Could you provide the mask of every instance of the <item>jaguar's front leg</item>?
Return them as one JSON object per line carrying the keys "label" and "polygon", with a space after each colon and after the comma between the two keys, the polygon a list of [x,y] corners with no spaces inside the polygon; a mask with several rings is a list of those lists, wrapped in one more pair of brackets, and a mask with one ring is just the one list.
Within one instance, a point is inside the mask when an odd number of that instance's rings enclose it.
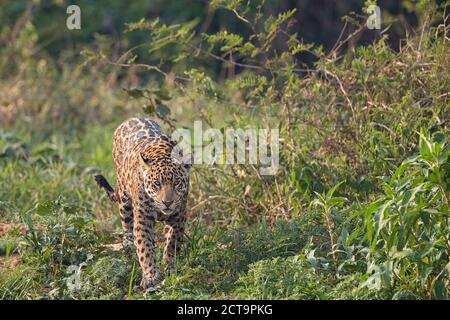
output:
{"label": "jaguar's front leg", "polygon": [[179,216],[174,219],[168,220],[165,227],[166,235],[166,244],[164,249],[163,258],[166,266],[165,268],[167,272],[171,272],[174,266],[173,259],[179,252],[184,239],[184,231],[185,223],[186,219],[184,214]]}
{"label": "jaguar's front leg", "polygon": [[155,242],[154,227],[156,219],[156,214],[147,203],[147,201],[140,200],[133,208],[134,214],[134,224],[133,229],[134,237],[134,241],[136,248],[140,266],[143,274],[141,285],[145,290],[153,287],[159,282],[161,278],[159,270],[157,266],[154,252]]}

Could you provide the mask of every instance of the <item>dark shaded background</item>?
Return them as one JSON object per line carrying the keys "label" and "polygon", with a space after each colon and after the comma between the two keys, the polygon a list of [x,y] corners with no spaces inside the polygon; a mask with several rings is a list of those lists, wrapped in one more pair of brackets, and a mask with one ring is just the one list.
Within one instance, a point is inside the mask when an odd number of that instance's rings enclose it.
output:
{"label": "dark shaded background", "polygon": [[[0,47],[5,47],[7,43],[15,40],[17,33],[27,21],[31,21],[39,36],[39,49],[55,57],[78,55],[85,45],[102,41],[102,36],[107,35],[103,44],[117,54],[126,48],[148,41],[148,34],[144,32],[135,32],[124,36],[125,23],[138,21],[142,18],[153,19],[157,17],[164,23],[171,24],[194,20],[198,20],[197,31],[211,33],[217,32],[225,27],[230,31],[246,36],[250,31],[247,25],[238,19],[229,11],[220,9],[214,10],[207,1],[195,0],[155,0],[149,1],[93,0],[65,1],[67,0],[17,1],[0,0],[0,16],[1,22]],[[299,38],[306,42],[322,45],[327,52],[334,46],[344,26],[343,15],[362,16],[365,1],[361,0],[290,0],[268,0],[263,8],[267,15],[274,15],[293,8],[297,9],[295,16],[297,24],[292,31],[297,33]],[[390,26],[386,33],[389,37],[389,43],[394,50],[399,50],[399,41],[410,33],[420,24],[422,10],[427,2],[443,3],[438,0],[421,1],[409,0],[396,1],[384,0],[378,2],[382,12],[382,29]],[[66,30],[65,23],[67,17],[66,9],[69,4],[80,5],[82,30]],[[369,43],[380,36],[380,30],[365,30],[352,39],[342,50],[354,45]],[[310,66],[314,59],[312,55],[304,54],[296,58]],[[354,31],[356,27],[349,24],[343,34],[344,37]],[[283,47],[283,40],[279,39],[279,46]],[[259,1],[250,1],[253,6]]]}

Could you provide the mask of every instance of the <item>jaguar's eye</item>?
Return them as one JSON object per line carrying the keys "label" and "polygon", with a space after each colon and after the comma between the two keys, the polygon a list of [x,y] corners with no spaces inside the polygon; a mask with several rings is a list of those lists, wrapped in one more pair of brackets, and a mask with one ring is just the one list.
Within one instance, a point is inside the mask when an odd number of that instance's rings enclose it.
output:
{"label": "jaguar's eye", "polygon": [[144,162],[144,163],[149,164],[151,163],[151,159],[141,154],[141,157]]}
{"label": "jaguar's eye", "polygon": [[158,188],[160,187],[160,182],[159,181],[155,181],[154,183],[155,187],[159,187]]}

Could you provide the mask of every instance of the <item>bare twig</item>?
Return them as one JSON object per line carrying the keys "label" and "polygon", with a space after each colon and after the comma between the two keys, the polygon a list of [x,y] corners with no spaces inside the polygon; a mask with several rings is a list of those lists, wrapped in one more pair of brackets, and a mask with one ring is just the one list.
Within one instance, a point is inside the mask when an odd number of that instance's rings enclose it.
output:
{"label": "bare twig", "polygon": [[[148,70],[152,70],[157,72],[166,77],[169,77],[168,73],[165,72],[158,67],[157,66],[139,63],[137,64],[127,64],[114,62],[107,59],[105,60],[108,64],[116,66],[129,68],[133,67],[137,67],[144,68]],[[175,76],[175,79],[186,81],[191,81],[191,79],[189,78],[179,76]]]}
{"label": "bare twig", "polygon": [[333,47],[328,54],[327,57],[330,57],[333,52],[335,52],[336,47],[337,47],[341,40],[346,29],[348,23],[346,20],[345,23],[342,29],[337,41],[336,42]]}
{"label": "bare twig", "polygon": [[238,13],[236,9],[232,9],[233,13],[235,14],[237,18],[247,23],[247,24],[251,24],[250,23],[247,19],[243,17]]}
{"label": "bare twig", "polygon": [[[190,44],[187,44],[189,47],[202,53],[222,62],[232,64],[236,66],[250,69],[254,69],[264,71],[272,71],[276,69],[264,67],[259,65],[255,65],[243,63],[240,63],[232,60],[226,59],[213,53],[203,49],[197,47]],[[314,70],[308,69],[299,68],[295,68],[291,70],[297,73],[310,72]],[[280,68],[280,70],[284,70],[282,71],[288,70],[288,68]]]}
{"label": "bare twig", "polygon": [[353,113],[354,113],[354,109],[351,101],[345,89],[344,88],[342,83],[338,76],[329,71],[325,69],[324,68],[324,72],[329,75],[336,79],[337,83],[338,82],[340,89],[342,92],[347,102]]}

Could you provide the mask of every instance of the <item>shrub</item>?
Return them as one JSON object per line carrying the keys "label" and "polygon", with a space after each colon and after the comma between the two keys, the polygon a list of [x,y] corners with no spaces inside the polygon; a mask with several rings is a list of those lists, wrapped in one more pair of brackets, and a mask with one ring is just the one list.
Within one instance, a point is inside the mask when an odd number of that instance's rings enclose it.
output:
{"label": "shrub", "polygon": [[351,217],[357,221],[348,243],[361,246],[360,251],[365,253],[367,264],[367,279],[362,285],[374,288],[388,287],[396,297],[406,291],[428,298],[448,299],[450,279],[450,230],[449,226],[450,150],[447,137],[439,133],[432,136],[424,128],[420,133],[419,154],[408,158],[397,168],[391,177],[384,177],[382,185],[385,195],[366,205],[364,209]]}

